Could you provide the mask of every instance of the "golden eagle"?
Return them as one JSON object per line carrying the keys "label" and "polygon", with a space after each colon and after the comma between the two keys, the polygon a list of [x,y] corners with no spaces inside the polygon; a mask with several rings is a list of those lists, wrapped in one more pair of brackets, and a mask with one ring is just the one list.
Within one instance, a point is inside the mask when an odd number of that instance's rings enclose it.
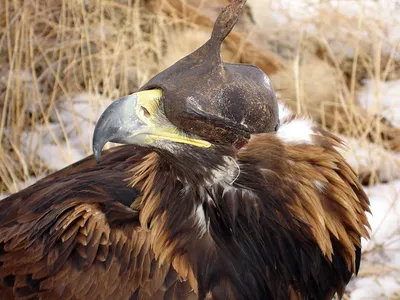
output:
{"label": "golden eagle", "polygon": [[[335,293],[341,297],[352,275],[360,269],[361,237],[367,237],[369,202],[353,171],[335,149],[342,143],[337,137],[313,125],[309,120],[292,117],[284,118],[279,125],[277,100],[269,79],[260,69],[250,65],[222,63],[219,46],[235,24],[244,6],[244,0],[234,0],[219,15],[210,38],[203,46],[153,78],[136,93],[115,101],[104,112],[96,125],[93,141],[94,155],[53,174],[0,202],[0,299],[284,299],[331,299]],[[126,145],[103,152],[100,160],[101,149],[109,141]]]}

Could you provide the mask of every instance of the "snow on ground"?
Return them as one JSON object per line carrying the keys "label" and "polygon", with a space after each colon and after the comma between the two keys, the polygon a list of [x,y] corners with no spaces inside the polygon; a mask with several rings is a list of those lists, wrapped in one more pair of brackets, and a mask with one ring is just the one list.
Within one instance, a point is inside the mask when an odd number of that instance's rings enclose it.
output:
{"label": "snow on ground", "polygon": [[363,140],[344,136],[340,136],[346,145],[346,149],[337,149],[357,173],[367,177],[376,176],[379,182],[388,182],[394,179],[400,179],[400,153],[396,153],[386,150],[383,146]]}
{"label": "snow on ground", "polygon": [[60,105],[53,111],[49,124],[37,126],[34,131],[25,131],[22,136],[23,150],[26,155],[33,153],[38,156],[48,169],[53,170],[58,170],[85,157],[92,152],[91,147],[92,134],[96,122],[104,108],[113,101],[109,99],[98,95],[83,93],[74,96],[71,100],[59,101]]}
{"label": "snow on ground", "polygon": [[359,102],[362,106],[364,108],[371,113],[382,115],[396,127],[400,127],[400,80],[396,80],[384,82],[382,81],[378,82],[374,80],[365,80],[363,88],[358,92],[357,97]]}
{"label": "snow on ground", "polygon": [[400,33],[400,27],[393,28],[393,25],[399,25],[398,20],[393,13],[400,11],[400,0],[380,0],[376,1],[372,0],[357,1],[351,0],[332,0],[328,1],[312,0],[302,0],[298,1],[288,0],[282,0],[278,1],[272,0],[251,0],[247,3],[252,9],[254,19],[257,24],[263,25],[267,22],[273,21],[281,26],[286,24],[290,21],[308,20],[318,16],[319,9],[324,8],[334,9],[344,15],[350,17],[357,17],[370,18],[380,20],[389,27],[391,26],[393,41],[397,41]]}
{"label": "snow on ground", "polygon": [[372,229],[371,241],[363,241],[363,253],[361,269],[358,277],[354,278],[348,288],[351,292],[351,300],[372,299],[400,299],[400,179],[387,184],[381,184],[366,189],[371,202],[371,210],[373,214],[369,219]]}
{"label": "snow on ground", "polygon": [[[395,59],[400,59],[399,47],[394,46],[400,44],[400,18],[396,18],[400,13],[400,0],[380,0],[376,1],[370,0],[357,1],[347,0],[332,0],[328,1],[312,0],[282,0],[278,1],[270,0],[250,0],[247,4],[251,7],[254,20],[262,30],[280,31],[287,30],[291,31],[290,37],[294,41],[308,34],[316,37],[320,34],[328,41],[333,52],[337,54],[344,54],[349,57],[353,57],[357,53],[359,42],[370,45],[373,39],[379,40],[382,48],[382,54],[393,55]],[[356,43],[350,42],[355,34],[357,38]]]}

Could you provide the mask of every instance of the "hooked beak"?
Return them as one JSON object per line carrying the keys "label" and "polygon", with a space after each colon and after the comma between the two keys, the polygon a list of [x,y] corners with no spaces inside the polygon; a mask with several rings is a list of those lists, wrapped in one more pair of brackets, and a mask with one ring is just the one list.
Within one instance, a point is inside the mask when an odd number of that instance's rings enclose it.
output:
{"label": "hooked beak", "polygon": [[111,142],[123,144],[132,144],[140,146],[151,146],[160,147],[160,143],[167,140],[169,141],[193,145],[198,147],[207,148],[211,146],[210,142],[192,138],[186,135],[168,121],[164,114],[160,110],[160,104],[163,94],[162,90],[158,89],[152,89],[139,92],[126,96],[116,101],[109,105],[100,117],[95,127],[93,138],[93,152],[97,162],[99,164],[102,149],[107,142]]}

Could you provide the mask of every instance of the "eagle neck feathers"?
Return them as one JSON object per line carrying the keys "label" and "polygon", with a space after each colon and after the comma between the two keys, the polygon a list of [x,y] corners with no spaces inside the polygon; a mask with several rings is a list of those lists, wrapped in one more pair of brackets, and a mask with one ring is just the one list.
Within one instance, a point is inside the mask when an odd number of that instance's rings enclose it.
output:
{"label": "eagle neck feathers", "polygon": [[[335,293],[342,294],[353,272],[357,271],[360,258],[360,237],[368,237],[368,223],[364,211],[368,211],[368,200],[358,183],[354,173],[334,148],[339,143],[324,131],[316,131],[310,139],[314,145],[293,145],[280,139],[279,134],[262,134],[254,136],[247,146],[237,153],[228,153],[240,164],[240,174],[232,185],[227,181],[212,181],[212,175],[227,165],[224,155],[187,151],[193,157],[177,156],[154,152],[150,153],[132,169],[130,183],[142,191],[141,196],[131,205],[140,210],[140,223],[150,230],[151,243],[156,256],[161,262],[171,263],[182,277],[188,280],[202,299],[210,292],[214,299],[223,299],[228,294],[241,295],[241,299],[302,299],[302,295],[314,295],[309,299],[327,299]],[[321,160],[315,161],[311,152],[318,153]]]}

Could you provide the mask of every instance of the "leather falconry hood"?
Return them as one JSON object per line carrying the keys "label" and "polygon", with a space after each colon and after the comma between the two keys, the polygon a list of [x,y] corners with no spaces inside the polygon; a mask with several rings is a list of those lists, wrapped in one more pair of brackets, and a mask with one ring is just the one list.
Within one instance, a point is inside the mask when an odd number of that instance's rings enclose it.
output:
{"label": "leather falconry hood", "polygon": [[234,0],[222,10],[214,25],[211,37],[204,45],[154,77],[139,90],[145,90],[158,88],[163,90],[163,99],[164,111],[169,121],[179,128],[203,137],[211,138],[214,142],[227,143],[233,143],[249,138],[252,133],[270,132],[275,130],[279,121],[277,103],[274,90],[268,77],[257,67],[252,65],[224,63],[221,58],[220,48],[223,41],[235,25],[245,5],[246,0]]}

